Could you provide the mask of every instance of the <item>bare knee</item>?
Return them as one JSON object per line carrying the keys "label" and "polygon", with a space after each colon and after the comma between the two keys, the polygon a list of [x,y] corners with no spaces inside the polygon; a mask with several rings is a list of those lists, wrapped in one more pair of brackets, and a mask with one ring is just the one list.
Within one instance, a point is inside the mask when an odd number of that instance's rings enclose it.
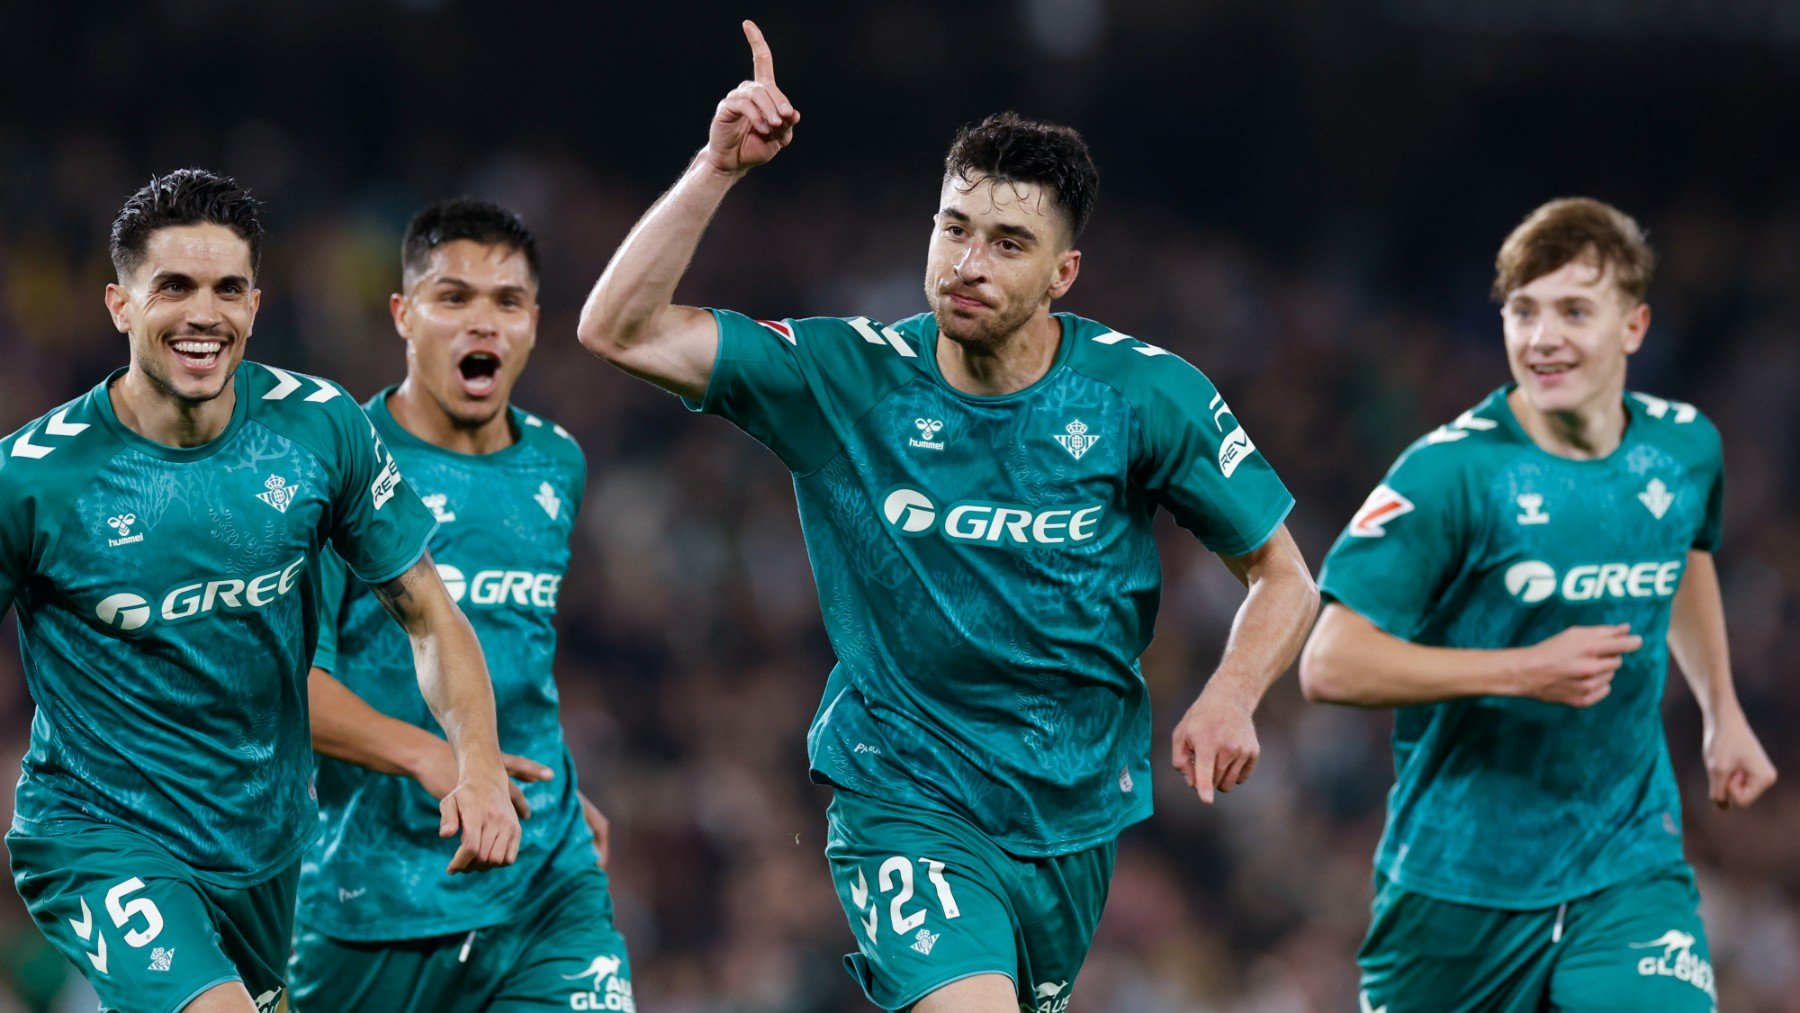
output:
{"label": "bare knee", "polygon": [[915,1013],[1018,1013],[1019,1006],[1014,983],[1010,978],[999,974],[979,974],[950,983],[930,993],[914,1006]]}

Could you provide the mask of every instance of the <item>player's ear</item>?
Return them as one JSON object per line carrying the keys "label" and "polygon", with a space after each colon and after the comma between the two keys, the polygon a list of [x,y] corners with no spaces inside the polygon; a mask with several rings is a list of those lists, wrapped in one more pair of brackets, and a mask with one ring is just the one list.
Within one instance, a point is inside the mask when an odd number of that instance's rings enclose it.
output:
{"label": "player's ear", "polygon": [[390,313],[393,319],[396,331],[403,340],[408,340],[408,323],[410,315],[410,304],[403,294],[399,293],[390,294]]}
{"label": "player's ear", "polygon": [[1053,279],[1048,294],[1052,300],[1060,298],[1072,287],[1078,275],[1081,259],[1081,252],[1076,249],[1070,249],[1060,254]]}
{"label": "player's ear", "polygon": [[1625,320],[1625,332],[1623,347],[1627,355],[1634,354],[1641,348],[1651,321],[1651,310],[1647,303],[1640,302],[1628,311]]}
{"label": "player's ear", "polygon": [[260,307],[260,299],[261,293],[260,288],[251,288],[248,298],[249,312],[249,319],[246,327],[245,338],[249,337],[253,333],[255,317]]}
{"label": "player's ear", "polygon": [[115,327],[121,333],[129,333],[131,320],[129,309],[129,295],[123,284],[115,282],[106,284],[104,300]]}

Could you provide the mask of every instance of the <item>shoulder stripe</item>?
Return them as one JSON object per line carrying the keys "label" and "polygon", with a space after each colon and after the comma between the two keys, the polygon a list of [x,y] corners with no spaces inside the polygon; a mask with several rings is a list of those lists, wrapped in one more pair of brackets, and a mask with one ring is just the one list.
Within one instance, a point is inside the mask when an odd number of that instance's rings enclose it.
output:
{"label": "shoulder stripe", "polygon": [[[69,423],[66,419],[69,409],[63,408],[52,415],[37,432],[42,436],[70,437],[78,435],[91,427],[89,423]],[[44,458],[54,452],[59,447],[34,444],[30,440],[31,432],[20,433],[11,451],[11,456],[35,460]]]}
{"label": "shoulder stripe", "polygon": [[1644,404],[1646,412],[1650,417],[1660,419],[1668,416],[1670,409],[1674,410],[1673,423],[1678,424],[1692,423],[1698,415],[1698,409],[1692,404],[1664,399],[1632,391],[1632,396]]}
{"label": "shoulder stripe", "polygon": [[790,344],[797,347],[797,340],[792,328],[784,322],[767,320],[755,320],[759,324],[775,332]]}
{"label": "shoulder stripe", "polygon": [[1144,342],[1127,335],[1115,331],[1096,336],[1092,340],[1103,345],[1113,345],[1127,341],[1139,341],[1132,350],[1147,357],[1152,357],[1170,354],[1166,349]]}
{"label": "shoulder stripe", "polygon": [[[261,364],[280,381],[262,396],[264,400],[284,400],[302,386],[301,377],[280,368]],[[322,403],[337,397],[340,392],[335,386],[318,378],[307,376],[318,388],[303,399],[307,402]]]}
{"label": "shoulder stripe", "polygon": [[887,345],[903,357],[916,358],[916,352],[906,344],[899,334],[889,327],[883,326],[878,334],[865,316],[847,319],[850,326],[854,329],[869,343],[879,345]]}
{"label": "shoulder stripe", "polygon": [[1462,413],[1450,424],[1438,427],[1426,436],[1426,443],[1431,444],[1453,442],[1467,438],[1473,431],[1486,431],[1496,429],[1499,423],[1495,420],[1483,418],[1473,414],[1473,408]]}

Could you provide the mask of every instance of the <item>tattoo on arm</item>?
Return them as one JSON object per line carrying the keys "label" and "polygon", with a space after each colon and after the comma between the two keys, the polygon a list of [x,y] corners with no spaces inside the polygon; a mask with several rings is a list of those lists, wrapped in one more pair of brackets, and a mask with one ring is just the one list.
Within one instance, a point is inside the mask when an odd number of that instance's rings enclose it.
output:
{"label": "tattoo on arm", "polygon": [[410,570],[386,582],[371,586],[376,598],[387,612],[397,621],[405,625],[410,614],[415,611],[416,603],[410,587]]}

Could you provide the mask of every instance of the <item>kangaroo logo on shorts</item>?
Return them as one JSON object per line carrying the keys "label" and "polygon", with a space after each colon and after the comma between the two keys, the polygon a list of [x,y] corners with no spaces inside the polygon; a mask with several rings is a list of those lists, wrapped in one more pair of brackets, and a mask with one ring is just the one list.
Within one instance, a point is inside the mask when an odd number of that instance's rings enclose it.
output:
{"label": "kangaroo logo on shorts", "polygon": [[1637,961],[1638,974],[1649,977],[1671,977],[1701,990],[1716,1000],[1716,988],[1712,966],[1708,960],[1694,953],[1693,948],[1698,941],[1694,935],[1680,930],[1671,929],[1656,939],[1647,942],[1629,944],[1631,949],[1660,949],[1662,954],[1645,956]]}
{"label": "kangaroo logo on shorts", "polygon": [[602,1010],[623,1013],[635,1013],[636,1008],[631,981],[619,975],[624,965],[621,957],[612,955],[598,955],[583,971],[570,975],[561,975],[566,980],[594,979],[589,991],[573,993],[570,997],[570,1009],[595,1011]]}
{"label": "kangaroo logo on shorts", "polygon": [[1073,995],[1069,990],[1069,980],[1064,980],[1059,982],[1044,982],[1036,985],[1033,994],[1036,1005],[1031,1008],[1033,1013],[1067,1013]]}

